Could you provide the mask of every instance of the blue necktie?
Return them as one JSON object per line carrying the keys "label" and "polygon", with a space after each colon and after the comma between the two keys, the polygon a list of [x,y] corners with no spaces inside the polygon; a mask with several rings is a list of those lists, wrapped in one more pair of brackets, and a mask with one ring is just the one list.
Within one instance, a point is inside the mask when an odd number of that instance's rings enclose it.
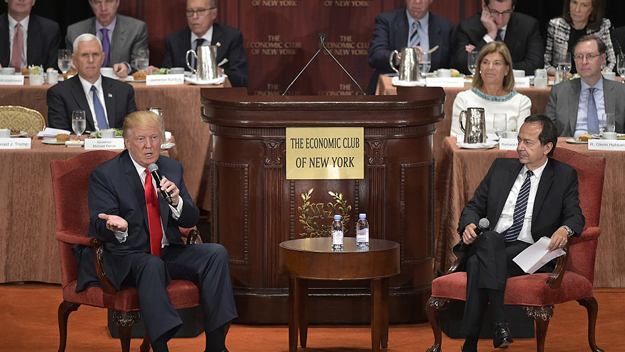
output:
{"label": "blue necktie", "polygon": [[104,109],[97,95],[97,89],[94,85],[90,88],[93,94],[93,103],[95,115],[99,130],[106,129],[108,129],[108,124],[104,110]]}
{"label": "blue necktie", "polygon": [[527,171],[525,180],[517,196],[516,204],[514,210],[513,219],[513,223],[510,228],[503,232],[504,240],[506,242],[512,242],[516,240],[523,226],[531,185],[531,177],[534,173],[531,171]]}
{"label": "blue necktie", "polygon": [[[196,44],[196,47],[195,50],[197,54],[197,49],[201,46],[202,46],[205,41],[205,39],[201,38],[199,38],[195,40]],[[193,63],[193,67],[196,68],[196,61],[194,57],[192,57]]]}
{"label": "blue necktie", "polygon": [[102,47],[104,54],[104,60],[102,66],[102,67],[106,67],[108,63],[110,48],[110,43],[108,35],[108,30],[107,28],[103,28],[101,29],[102,35]]}
{"label": "blue necktie", "polygon": [[420,37],[418,33],[418,29],[420,26],[420,22],[416,21],[412,23],[412,29],[410,37],[409,46],[410,47],[419,46],[420,44]]}
{"label": "blue necktie", "polygon": [[599,124],[596,103],[594,97],[594,92],[595,88],[589,88],[589,98],[587,108],[587,121],[588,133],[595,134],[599,134]]}

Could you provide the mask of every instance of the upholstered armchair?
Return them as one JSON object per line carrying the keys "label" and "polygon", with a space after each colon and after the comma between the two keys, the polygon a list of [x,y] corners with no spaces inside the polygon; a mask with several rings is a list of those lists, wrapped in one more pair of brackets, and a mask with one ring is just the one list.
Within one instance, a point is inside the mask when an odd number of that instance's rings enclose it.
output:
{"label": "upholstered armchair", "polygon": [[[65,351],[66,346],[68,317],[70,313],[77,310],[81,304],[113,310],[113,318],[119,329],[122,351],[126,352],[130,350],[130,340],[132,325],[140,320],[138,295],[135,288],[127,288],[117,291],[108,280],[102,265],[103,242],[87,236],[89,222],[88,201],[88,188],[91,171],[100,164],[114,157],[117,153],[109,151],[94,151],[83,153],[70,159],[52,161],[50,166],[52,175],[55,207],[56,211],[56,237],[59,243],[63,296],[63,301],[58,308],[58,320],[60,337],[59,352]],[[94,260],[101,287],[90,287],[81,292],[75,292],[78,273],[78,266],[71,247],[80,244],[92,247],[94,255]],[[168,296],[176,309],[199,306],[199,290],[194,282],[183,280],[173,280],[167,289]],[[186,231],[188,244],[194,243],[197,236],[197,230]],[[146,334],[140,351],[150,351],[150,345]]]}
{"label": "upholstered armchair", "polygon": [[[554,305],[570,301],[576,301],[587,309],[588,317],[588,341],[592,352],[603,352],[595,343],[595,328],[598,310],[598,305],[593,293],[594,268],[597,244],[600,233],[599,223],[605,166],[605,158],[586,156],[564,148],[556,148],[554,158],[574,167],[578,173],[580,204],[586,220],[585,227],[580,237],[570,239],[565,249],[567,254],[559,258],[553,273],[542,273],[513,277],[508,280],[505,292],[504,304],[522,306],[528,315],[535,320],[535,326],[537,351],[543,352],[548,325],[554,311]],[[466,300],[466,272],[457,272],[459,262],[456,261],[446,275],[433,280],[431,297],[426,304],[426,312],[434,334],[434,344],[426,351],[431,352],[442,352],[441,326],[438,317],[439,311],[448,308],[451,300]],[[509,152],[506,157],[518,157],[516,152]]]}
{"label": "upholstered armchair", "polygon": [[34,136],[40,131],[44,130],[46,126],[44,117],[38,111],[23,107],[15,106],[0,106],[0,128],[6,129],[10,129],[14,131],[26,131],[29,136]]}

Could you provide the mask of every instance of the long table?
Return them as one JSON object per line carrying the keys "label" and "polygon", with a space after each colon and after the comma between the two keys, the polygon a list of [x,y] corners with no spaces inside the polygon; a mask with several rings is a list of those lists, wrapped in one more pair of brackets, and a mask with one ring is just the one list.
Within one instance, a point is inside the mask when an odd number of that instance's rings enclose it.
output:
{"label": "long table", "polygon": [[[505,155],[506,151],[496,148],[488,150],[470,150],[458,148],[455,137],[446,137],[443,141],[439,158],[436,163],[436,186],[435,215],[439,220],[436,242],[436,268],[442,270],[448,268],[454,260],[452,248],[459,240],[456,230],[462,210],[473,194],[479,183],[483,178],[494,160]],[[612,151],[589,151],[586,145],[567,144],[564,137],[558,140],[557,148],[567,148],[586,155],[606,157],[605,179],[602,199],[600,224],[601,232],[597,252],[595,268],[595,287],[625,287],[625,243],[621,238],[621,232],[625,227],[625,218],[622,214],[622,209],[625,209],[625,189],[622,182],[625,169],[625,153]]]}

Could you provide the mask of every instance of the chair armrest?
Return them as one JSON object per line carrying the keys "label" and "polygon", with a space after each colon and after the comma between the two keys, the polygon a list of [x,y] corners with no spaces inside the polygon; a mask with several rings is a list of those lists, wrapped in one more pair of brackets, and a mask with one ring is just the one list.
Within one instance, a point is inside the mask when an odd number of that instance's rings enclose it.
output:
{"label": "chair armrest", "polygon": [[73,245],[81,244],[87,246],[91,246],[91,237],[89,237],[82,235],[77,235],[73,233],[65,232],[57,232],[56,234],[56,238],[58,241]]}
{"label": "chair armrest", "polygon": [[118,291],[113,285],[106,275],[104,268],[103,262],[104,242],[98,239],[94,238],[90,238],[90,246],[92,247],[94,260],[94,264],[96,271],[101,287],[105,293],[110,294],[114,294]]}
{"label": "chair armrest", "polygon": [[573,237],[567,244],[563,249],[565,251],[565,255],[558,258],[558,260],[553,272],[550,275],[546,282],[551,289],[556,289],[560,288],[566,269],[569,253],[569,247],[578,243],[592,240],[596,240],[599,236],[601,231],[599,227],[590,227],[585,229],[579,237]]}

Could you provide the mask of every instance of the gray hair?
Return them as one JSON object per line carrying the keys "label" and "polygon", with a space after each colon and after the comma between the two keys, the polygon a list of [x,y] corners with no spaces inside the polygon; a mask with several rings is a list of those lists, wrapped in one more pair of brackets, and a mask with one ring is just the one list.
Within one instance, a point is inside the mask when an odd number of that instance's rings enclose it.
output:
{"label": "gray hair", "polygon": [[75,53],[77,52],[78,44],[81,42],[87,42],[91,41],[96,40],[100,48],[101,51],[102,49],[102,45],[100,39],[96,36],[92,34],[88,33],[84,33],[79,36],[74,40],[73,45],[73,52]]}
{"label": "gray hair", "polygon": [[212,8],[216,8],[216,0],[211,0],[210,3],[210,7]]}

